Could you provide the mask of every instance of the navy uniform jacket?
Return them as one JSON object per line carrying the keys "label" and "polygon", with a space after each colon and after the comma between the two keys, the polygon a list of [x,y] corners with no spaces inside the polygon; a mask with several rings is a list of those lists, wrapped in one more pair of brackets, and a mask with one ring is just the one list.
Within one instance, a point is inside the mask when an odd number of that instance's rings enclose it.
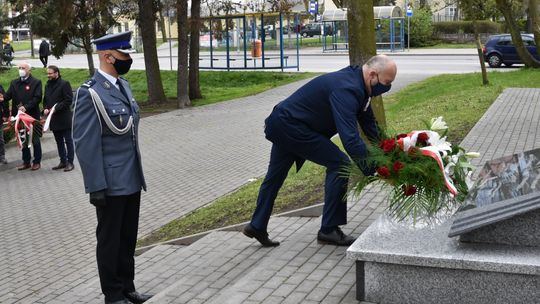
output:
{"label": "navy uniform jacket", "polygon": [[[106,195],[111,196],[129,195],[146,188],[139,149],[138,140],[139,108],[132,95],[128,82],[120,78],[127,93],[129,100],[111,83],[97,71],[93,78],[84,84],[78,89],[74,102],[73,127],[73,137],[77,156],[83,176],[86,194],[97,191],[106,190]],[[123,135],[117,135],[111,132],[107,126],[97,114],[89,91],[90,87],[96,91],[101,98],[108,114],[114,124],[119,128],[124,128],[129,120],[129,115],[133,115],[133,123],[134,129]]]}
{"label": "navy uniform jacket", "polygon": [[350,157],[357,161],[366,156],[366,146],[359,134],[358,123],[370,141],[379,137],[378,129],[374,115],[369,102],[369,97],[366,91],[361,66],[350,66],[341,70],[323,75],[313,79],[275,107],[271,115],[266,121],[267,138],[275,142],[275,134],[271,134],[273,128],[269,124],[277,123],[286,125],[299,141],[297,147],[287,147],[291,149],[301,149],[310,147],[302,147],[301,138],[309,138],[308,134],[304,134],[307,130],[315,132],[329,138],[338,132],[345,149]]}

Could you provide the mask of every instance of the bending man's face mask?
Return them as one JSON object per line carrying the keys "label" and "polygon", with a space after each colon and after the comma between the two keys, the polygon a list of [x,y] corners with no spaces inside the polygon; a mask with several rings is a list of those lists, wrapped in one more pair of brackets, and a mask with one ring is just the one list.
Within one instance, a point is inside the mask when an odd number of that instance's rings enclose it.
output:
{"label": "bending man's face mask", "polygon": [[373,97],[381,95],[387,92],[391,89],[391,84],[387,85],[382,84],[379,79],[379,75],[377,73],[377,84],[371,86],[371,95],[369,96]]}

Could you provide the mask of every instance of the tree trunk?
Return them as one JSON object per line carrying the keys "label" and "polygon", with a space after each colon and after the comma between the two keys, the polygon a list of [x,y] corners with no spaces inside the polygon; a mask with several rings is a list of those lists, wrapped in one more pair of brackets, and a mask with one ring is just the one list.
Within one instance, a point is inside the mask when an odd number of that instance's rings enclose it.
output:
{"label": "tree trunk", "polygon": [[95,72],[95,68],[93,58],[93,48],[91,44],[91,40],[90,37],[83,37],[83,44],[85,52],[86,53],[90,77],[94,77],[93,76]]}
{"label": "tree trunk", "polygon": [[501,12],[505,19],[505,22],[511,34],[513,43],[519,56],[522,61],[527,67],[540,68],[540,61],[537,61],[528,51],[524,44],[513,12],[511,3],[508,3],[508,0],[496,0],[496,5],[499,11]]}
{"label": "tree trunk", "polygon": [[[349,45],[349,57],[351,65],[362,65],[373,56],[376,54],[375,31],[373,5],[373,0],[358,1],[354,0],[347,1],[348,7],[347,17],[348,21]],[[381,128],[386,127],[386,122],[383,102],[382,97],[377,97],[372,99],[371,104],[375,116]]]}
{"label": "tree trunk", "polygon": [[181,108],[192,105],[188,94],[188,28],[188,0],[177,0],[177,6],[178,40],[178,60],[177,77],[178,81],[177,86],[177,107]]}
{"label": "tree trunk", "polygon": [[154,103],[161,103],[166,101],[166,97],[164,91],[161,77],[156,44],[156,38],[155,23],[156,19],[155,8],[152,1],[138,0],[139,12],[139,19],[140,29],[143,45],[144,56],[149,102]]}
{"label": "tree trunk", "polygon": [[473,29],[474,33],[474,36],[477,48],[477,52],[478,54],[481,67],[483,85],[488,85],[489,83],[488,79],[487,74],[484,57],[483,55],[482,48],[478,31],[477,22],[476,20],[472,20]]}
{"label": "tree trunk", "polygon": [[531,19],[532,31],[533,35],[534,33],[534,38],[538,57],[540,58],[540,21],[538,5],[539,5],[539,1],[537,0],[529,0],[529,10]]}
{"label": "tree trunk", "polygon": [[162,1],[157,1],[157,5],[159,17],[160,26],[161,28],[162,38],[162,42],[165,43],[168,41],[167,38],[167,34],[165,28],[166,23],[163,15],[163,8]]}
{"label": "tree trunk", "polygon": [[190,100],[202,98],[199,81],[199,56],[200,42],[199,38],[200,34],[200,18],[201,0],[191,0],[191,12],[190,35],[189,62],[189,96]]}

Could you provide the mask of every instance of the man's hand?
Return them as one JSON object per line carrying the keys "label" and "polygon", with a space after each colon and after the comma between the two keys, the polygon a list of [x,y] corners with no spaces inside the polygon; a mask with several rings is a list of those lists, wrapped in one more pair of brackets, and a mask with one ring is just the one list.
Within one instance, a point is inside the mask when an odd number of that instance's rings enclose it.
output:
{"label": "man's hand", "polygon": [[4,101],[4,98],[3,94],[0,94],[0,103]]}
{"label": "man's hand", "polygon": [[20,111],[24,113],[26,112],[26,108],[23,106],[21,106],[17,109]]}
{"label": "man's hand", "polygon": [[44,109],[44,115],[48,115],[50,111],[48,110],[50,109]]}
{"label": "man's hand", "polygon": [[105,207],[106,205],[106,201],[105,190],[100,190],[102,191],[91,192],[89,195],[89,199],[90,203],[96,207]]}

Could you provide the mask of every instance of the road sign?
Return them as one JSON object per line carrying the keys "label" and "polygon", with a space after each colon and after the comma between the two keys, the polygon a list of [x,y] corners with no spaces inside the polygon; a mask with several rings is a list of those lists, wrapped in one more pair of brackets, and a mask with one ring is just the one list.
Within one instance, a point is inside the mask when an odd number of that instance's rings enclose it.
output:
{"label": "road sign", "polygon": [[316,0],[311,0],[309,4],[309,13],[314,15],[318,13],[318,1]]}
{"label": "road sign", "polygon": [[412,17],[413,15],[413,11],[411,7],[408,7],[406,11],[406,16],[408,17]]}

